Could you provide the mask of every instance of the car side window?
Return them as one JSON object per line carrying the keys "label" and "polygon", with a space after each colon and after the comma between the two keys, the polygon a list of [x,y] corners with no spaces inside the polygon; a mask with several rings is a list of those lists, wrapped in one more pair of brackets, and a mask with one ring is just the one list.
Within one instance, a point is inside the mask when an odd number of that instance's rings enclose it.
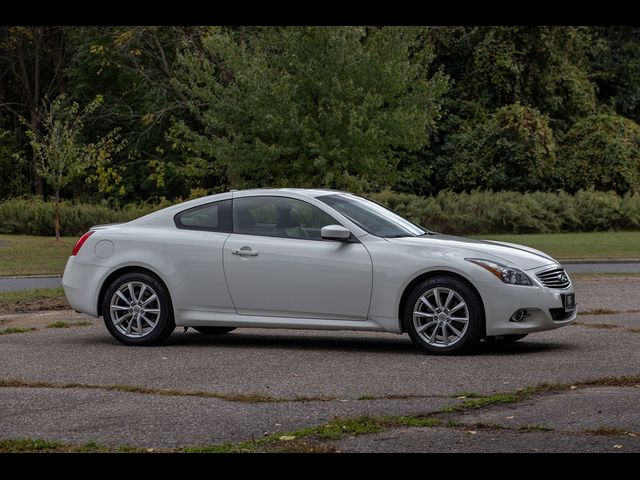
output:
{"label": "car side window", "polygon": [[232,223],[231,220],[231,200],[223,200],[191,208],[180,212],[174,216],[174,222],[177,228],[191,230],[198,230],[220,232],[231,232]]}
{"label": "car side window", "polygon": [[267,196],[260,197],[242,197],[233,199],[233,231],[237,233],[255,235],[314,240],[322,240],[320,233],[322,226],[340,224],[329,215],[320,209],[304,201],[285,197]]}

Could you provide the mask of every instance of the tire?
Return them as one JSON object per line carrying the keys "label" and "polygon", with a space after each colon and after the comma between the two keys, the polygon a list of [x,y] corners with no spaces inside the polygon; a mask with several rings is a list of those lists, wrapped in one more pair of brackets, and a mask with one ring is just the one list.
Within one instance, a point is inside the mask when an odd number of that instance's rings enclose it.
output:
{"label": "tire", "polygon": [[[165,287],[153,276],[140,272],[133,272],[124,274],[116,278],[109,286],[104,296],[102,307],[102,314],[107,328],[114,338],[125,345],[136,346],[148,346],[160,344],[168,338],[175,328],[173,309],[169,293]],[[130,284],[133,289],[133,294],[135,305],[131,305]],[[139,326],[142,327],[139,333]]]}
{"label": "tire", "polygon": [[235,327],[228,327],[206,326],[194,326],[193,329],[203,334],[212,335],[220,335],[228,333],[236,329]]}
{"label": "tire", "polygon": [[[463,353],[478,344],[484,335],[484,309],[479,296],[468,284],[450,276],[437,276],[421,282],[413,288],[407,299],[403,311],[403,318],[404,326],[414,344],[426,353],[437,354],[458,354]],[[436,293],[440,296],[440,305],[437,304]],[[424,315],[416,315],[414,320],[414,312],[420,312]],[[425,297],[430,306],[423,301]],[[446,330],[446,337],[442,330]],[[460,334],[455,334],[454,329]],[[466,323],[462,320],[466,317]]]}
{"label": "tire", "polygon": [[511,335],[506,335],[486,337],[485,340],[487,343],[495,345],[510,344],[525,338],[528,334],[513,334]]}

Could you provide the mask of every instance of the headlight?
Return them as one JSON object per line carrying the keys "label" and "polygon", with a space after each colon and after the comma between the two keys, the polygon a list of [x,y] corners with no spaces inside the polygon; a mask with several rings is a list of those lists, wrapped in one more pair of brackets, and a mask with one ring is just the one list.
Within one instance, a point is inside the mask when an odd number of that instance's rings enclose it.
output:
{"label": "headlight", "polygon": [[476,264],[484,268],[490,272],[503,282],[512,285],[518,285],[531,286],[533,285],[529,277],[522,271],[516,268],[508,266],[487,260],[471,258],[466,258],[466,260]]}

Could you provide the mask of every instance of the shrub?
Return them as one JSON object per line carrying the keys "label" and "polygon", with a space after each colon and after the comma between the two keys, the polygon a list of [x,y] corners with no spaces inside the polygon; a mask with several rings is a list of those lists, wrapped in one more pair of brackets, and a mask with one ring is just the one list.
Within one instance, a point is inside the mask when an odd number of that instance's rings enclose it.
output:
{"label": "shrub", "polygon": [[573,195],[563,192],[554,193],[540,192],[533,193],[476,191],[470,193],[440,192],[435,197],[420,197],[409,194],[400,194],[385,190],[368,196],[413,221],[435,231],[452,234],[527,233],[549,233],[619,229],[636,229],[640,227],[640,193],[628,194],[623,197],[611,192],[582,190]]}
{"label": "shrub", "polygon": [[[122,209],[113,209],[104,205],[76,203],[65,201],[61,203],[61,235],[74,236],[81,235],[91,227],[98,224],[126,222],[168,205],[166,203],[152,204],[128,204]],[[11,234],[54,235],[54,204],[43,200],[39,196],[30,198],[12,198],[0,202],[0,233]]]}
{"label": "shrub", "polygon": [[457,191],[484,188],[498,190],[514,190],[549,189],[549,174],[555,167],[556,161],[554,136],[547,117],[534,108],[516,104],[501,107],[487,117],[470,120],[464,124],[458,132],[448,136],[442,148],[442,153],[437,162],[437,170],[446,180],[446,184]]}
{"label": "shrub", "polygon": [[569,131],[563,139],[559,155],[562,160],[559,170],[564,187],[572,191],[592,187],[599,190],[613,190],[619,193],[631,191],[640,192],[640,126],[633,121],[621,116],[609,114],[601,114],[585,118],[577,122]]}
{"label": "shrub", "polygon": [[[458,193],[443,190],[434,196],[426,197],[384,190],[366,196],[387,206],[401,215],[434,231],[456,235],[502,233],[548,233],[618,229],[640,229],[640,193],[620,196],[613,192],[582,190],[573,195],[563,192],[537,192],[526,194],[510,191],[495,192],[489,191],[478,191]],[[167,200],[157,203],[128,204],[119,209],[112,209],[104,205],[63,202],[61,208],[61,223],[63,235],[79,236],[95,224],[126,222],[170,205]],[[0,233],[14,234],[53,235],[53,203],[44,201],[39,197],[27,198],[13,198],[0,202]]]}

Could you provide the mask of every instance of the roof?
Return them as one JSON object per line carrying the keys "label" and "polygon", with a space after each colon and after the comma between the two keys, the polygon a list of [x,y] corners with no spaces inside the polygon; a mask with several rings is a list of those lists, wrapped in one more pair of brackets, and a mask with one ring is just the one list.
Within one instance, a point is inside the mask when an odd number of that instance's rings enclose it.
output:
{"label": "roof", "polygon": [[331,189],[323,189],[301,188],[258,188],[256,189],[232,190],[229,191],[235,193],[254,193],[258,194],[261,193],[274,192],[274,191],[278,192],[287,193],[287,192],[310,196],[313,197],[317,197],[333,193],[348,193],[343,191]]}

